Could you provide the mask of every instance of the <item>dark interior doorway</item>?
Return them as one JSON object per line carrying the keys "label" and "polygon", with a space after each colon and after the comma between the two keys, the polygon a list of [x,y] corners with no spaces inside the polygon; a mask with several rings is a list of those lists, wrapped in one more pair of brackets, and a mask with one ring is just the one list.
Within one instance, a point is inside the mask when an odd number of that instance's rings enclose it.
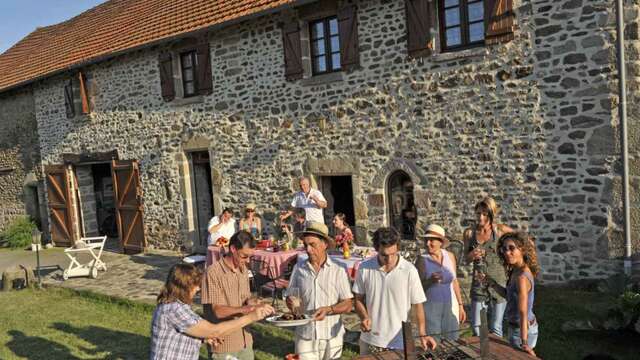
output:
{"label": "dark interior doorway", "polygon": [[199,242],[199,247],[206,248],[208,231],[207,230],[209,220],[213,217],[214,211],[210,160],[208,151],[189,152],[190,165],[192,170],[193,199],[195,206],[195,212],[197,223],[196,229],[197,233],[196,235]]}
{"label": "dark interior doorway", "polygon": [[344,213],[347,221],[350,227],[355,226],[354,202],[353,197],[352,180],[351,176],[323,176],[321,179],[321,190],[327,201],[327,208],[324,210],[325,222],[330,225],[334,215],[338,213]]}
{"label": "dark interior doorway", "polygon": [[115,201],[111,168],[110,164],[107,163],[91,164],[91,171],[93,178],[93,182],[95,195],[96,213],[96,219],[98,227],[98,232],[99,236],[107,235],[110,238],[119,238],[115,210]]}
{"label": "dark interior doorway", "polygon": [[413,183],[408,174],[402,171],[395,171],[389,178],[387,184],[387,199],[389,218],[389,222],[395,229],[399,231],[403,239],[407,239],[411,240],[415,239],[415,228],[417,220],[417,214],[414,202]]}

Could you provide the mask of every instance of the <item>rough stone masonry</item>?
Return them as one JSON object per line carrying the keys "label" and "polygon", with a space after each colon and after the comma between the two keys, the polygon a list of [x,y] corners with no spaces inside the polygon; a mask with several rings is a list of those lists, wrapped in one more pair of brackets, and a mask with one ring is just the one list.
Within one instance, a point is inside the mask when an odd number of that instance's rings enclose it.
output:
{"label": "rough stone masonry", "polygon": [[[161,97],[157,54],[167,48],[162,45],[124,55],[87,67],[94,86],[92,114],[66,119],[62,86],[69,76],[59,75],[32,86],[42,164],[60,164],[64,153],[79,154],[117,150],[121,159],[139,160],[144,198],[144,220],[149,246],[161,248],[192,248],[193,218],[187,200],[186,152],[202,149],[210,153],[214,204],[238,208],[249,201],[256,202],[267,223],[289,202],[298,176],[352,175],[356,224],[370,232],[389,222],[385,183],[392,171],[403,170],[413,179],[419,227],[432,222],[442,224],[455,239],[473,219],[472,205],[486,194],[494,196],[501,206],[500,221],[535,235],[545,281],[561,282],[579,278],[598,277],[621,271],[622,233],[619,132],[615,75],[615,20],[612,1],[560,0],[514,1],[517,25],[515,39],[507,43],[433,55],[418,60],[407,57],[404,1],[396,0],[357,1],[360,69],[319,79],[311,77],[291,82],[285,80],[280,23],[301,15],[293,10],[244,22],[210,33],[214,93],[191,102],[164,102]],[[640,129],[636,118],[639,92],[638,5],[628,1],[626,15],[633,185],[634,251],[639,249],[638,170]]]}

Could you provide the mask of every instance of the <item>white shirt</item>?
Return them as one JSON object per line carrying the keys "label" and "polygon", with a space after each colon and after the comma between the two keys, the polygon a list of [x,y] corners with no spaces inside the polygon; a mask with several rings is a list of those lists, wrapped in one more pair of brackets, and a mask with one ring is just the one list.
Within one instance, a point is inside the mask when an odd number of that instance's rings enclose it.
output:
{"label": "white shirt", "polygon": [[387,274],[380,265],[377,256],[362,262],[358,270],[352,292],[365,296],[366,306],[371,322],[371,331],[367,333],[361,333],[360,339],[369,344],[380,347],[395,349],[403,349],[402,322],[407,321],[411,305],[425,302],[426,298],[422,287],[417,269],[409,262],[401,257],[397,266]]}
{"label": "white shirt", "polygon": [[323,195],[319,190],[315,189],[310,189],[308,197],[304,192],[300,191],[295,194],[293,199],[290,205],[295,208],[305,208],[305,217],[306,221],[310,221],[322,223],[324,224],[323,210],[317,205],[315,201],[311,199],[311,196],[315,196],[322,201],[327,202]]}
{"label": "white shirt", "polygon": [[[353,298],[347,274],[343,268],[327,257],[326,261],[317,274],[307,259],[301,264],[295,265],[289,284],[289,289],[295,287],[299,289],[305,312],[312,312],[323,306],[332,306],[342,300]],[[344,331],[340,315],[327,315],[324,320],[312,322],[304,326],[297,327],[296,332],[297,337],[308,340],[327,340],[343,335]]]}
{"label": "white shirt", "polygon": [[[234,234],[236,230],[236,220],[232,217],[227,223],[223,225],[215,232],[209,234],[208,241],[208,245],[212,245],[215,244],[216,240],[221,237],[225,237],[226,239],[230,239]],[[214,226],[220,224],[219,216],[214,216],[209,222],[207,229],[210,230]]]}

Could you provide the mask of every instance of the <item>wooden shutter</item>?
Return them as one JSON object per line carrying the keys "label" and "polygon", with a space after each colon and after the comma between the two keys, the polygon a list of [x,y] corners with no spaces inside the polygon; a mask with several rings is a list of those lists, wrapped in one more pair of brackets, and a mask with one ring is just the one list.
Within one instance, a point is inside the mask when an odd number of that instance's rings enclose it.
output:
{"label": "wooden shutter", "polygon": [[66,113],[66,117],[69,118],[73,118],[75,115],[74,99],[73,92],[73,81],[70,79],[66,85],[64,87],[65,107]]}
{"label": "wooden shutter", "polygon": [[71,194],[69,190],[68,179],[65,165],[51,165],[45,167],[47,190],[48,204],[50,216],[50,230],[51,240],[58,246],[71,246],[75,241],[75,237],[73,229],[73,220],[71,210]]}
{"label": "wooden shutter", "polygon": [[302,56],[300,34],[299,24],[297,22],[293,22],[284,25],[282,30],[283,34],[283,43],[285,59],[285,78],[289,81],[300,79],[303,77],[303,73]]}
{"label": "wooden shutter", "polygon": [[89,114],[90,112],[90,108],[87,89],[86,86],[86,79],[85,75],[81,72],[79,72],[78,75],[79,84],[81,101],[81,110],[82,114]]}
{"label": "wooden shutter", "polygon": [[208,95],[212,93],[212,76],[210,56],[210,50],[208,38],[206,35],[197,46],[196,50],[197,62],[196,69],[197,75],[197,79],[196,83],[198,87],[198,93],[202,95]]}
{"label": "wooden shutter", "polygon": [[112,160],[112,174],[114,194],[116,199],[116,217],[121,245],[125,253],[138,253],[144,251],[146,243],[144,231],[142,199],[142,191],[139,178],[139,170],[137,161],[125,160]]}
{"label": "wooden shutter", "polygon": [[405,0],[407,35],[408,56],[413,57],[428,56],[434,48],[431,42],[431,34],[430,30],[432,22],[432,17],[436,10],[432,6],[436,0],[429,1],[427,0]]}
{"label": "wooden shutter", "polygon": [[175,93],[173,73],[172,58],[171,53],[167,52],[164,52],[159,55],[159,66],[161,89],[161,94],[164,101],[172,101],[175,97]]}
{"label": "wooden shutter", "polygon": [[349,5],[342,8],[338,11],[339,38],[340,40],[341,66],[343,70],[348,71],[353,69],[359,66],[359,59],[357,21],[357,10],[355,5]]}
{"label": "wooden shutter", "polygon": [[514,15],[512,7],[512,0],[484,0],[485,28],[485,43],[489,45],[499,43],[507,42],[513,39]]}

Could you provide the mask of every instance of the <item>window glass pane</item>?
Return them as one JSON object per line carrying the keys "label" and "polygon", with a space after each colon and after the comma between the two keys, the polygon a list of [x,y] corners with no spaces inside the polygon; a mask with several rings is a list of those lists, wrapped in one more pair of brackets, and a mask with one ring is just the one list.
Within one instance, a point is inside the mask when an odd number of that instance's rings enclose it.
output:
{"label": "window glass pane", "polygon": [[317,22],[319,23],[315,23],[312,27],[312,38],[319,38],[324,37],[324,31],[323,22]]}
{"label": "window glass pane", "polygon": [[187,82],[189,83],[185,83],[185,95],[192,95],[195,93],[195,89],[194,84],[193,82]]}
{"label": "window glass pane", "polygon": [[320,73],[328,71],[327,70],[326,56],[320,56],[320,57],[314,58],[313,61],[313,67],[316,73]]}
{"label": "window glass pane", "polygon": [[471,22],[478,21],[483,19],[483,3],[481,2],[477,2],[475,3],[469,4],[468,9],[469,17],[469,21]]}
{"label": "window glass pane", "polygon": [[326,53],[325,44],[324,40],[322,39],[318,40],[316,40],[314,41],[313,52],[314,55],[321,55]]}
{"label": "window glass pane", "polygon": [[470,25],[469,30],[469,41],[472,42],[480,41],[484,39],[484,23],[482,22],[478,22],[480,23],[475,23]]}
{"label": "window glass pane", "polygon": [[338,22],[336,18],[334,18],[329,20],[330,35],[337,35],[338,33]]}
{"label": "window glass pane", "polygon": [[183,73],[184,81],[193,81],[194,77],[193,76],[193,69],[186,69],[182,71],[184,72]]}
{"label": "window glass pane", "polygon": [[190,54],[184,54],[182,57],[182,66],[185,67],[189,67],[193,66],[192,62],[192,58],[191,58]]}
{"label": "window glass pane", "polygon": [[332,55],[332,70],[337,70],[341,68],[340,59],[340,53],[335,53],[333,54]]}
{"label": "window glass pane", "polygon": [[449,9],[445,10],[445,26],[450,27],[448,26],[459,25],[460,23],[460,13],[459,8],[451,8],[453,9]]}
{"label": "window glass pane", "polygon": [[444,5],[445,3],[445,7],[449,7],[453,6],[458,5],[459,1],[460,0],[445,0]]}
{"label": "window glass pane", "polygon": [[339,37],[337,36],[332,36],[331,39],[331,47],[330,51],[333,52],[339,51],[340,50],[339,41]]}
{"label": "window glass pane", "polygon": [[447,29],[446,32],[446,44],[448,47],[460,45],[461,43],[461,34],[460,29],[461,28],[457,27],[455,28]]}

